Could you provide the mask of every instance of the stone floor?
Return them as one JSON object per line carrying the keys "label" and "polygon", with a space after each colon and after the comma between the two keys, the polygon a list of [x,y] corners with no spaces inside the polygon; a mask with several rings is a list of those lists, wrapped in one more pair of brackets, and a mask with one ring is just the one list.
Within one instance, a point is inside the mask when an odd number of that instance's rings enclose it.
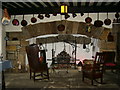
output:
{"label": "stone floor", "polygon": [[104,75],[104,84],[99,84],[95,82],[94,81],[94,86],[92,86],[90,80],[85,78],[85,80],[86,81],[82,82],[82,73],[80,72],[76,69],[69,69],[67,74],[66,69],[62,70],[58,69],[60,70],[55,70],[55,72],[54,72],[51,70],[49,70],[50,74],[50,78],[49,82],[48,80],[39,80],[34,82],[32,79],[30,81],[29,77],[29,73],[5,73],[5,76],[6,88],[44,88],[42,89],[49,88],[53,88],[66,89],[75,88],[73,89],[86,88],[117,88],[115,89],[120,88],[120,76],[117,74],[109,72],[111,71],[106,71],[106,73]]}

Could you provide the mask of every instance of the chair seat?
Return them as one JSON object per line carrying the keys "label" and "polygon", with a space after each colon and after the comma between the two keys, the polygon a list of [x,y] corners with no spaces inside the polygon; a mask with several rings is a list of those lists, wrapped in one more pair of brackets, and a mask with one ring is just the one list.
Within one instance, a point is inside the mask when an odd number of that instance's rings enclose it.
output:
{"label": "chair seat", "polygon": [[104,62],[104,72],[107,70],[111,70],[113,72],[114,69],[116,71],[118,67],[117,63],[115,63],[115,58],[116,54],[115,51],[105,51],[103,52],[104,56],[104,60],[103,58]]}
{"label": "chair seat", "polygon": [[116,64],[112,63],[106,63],[105,66],[116,66]]}

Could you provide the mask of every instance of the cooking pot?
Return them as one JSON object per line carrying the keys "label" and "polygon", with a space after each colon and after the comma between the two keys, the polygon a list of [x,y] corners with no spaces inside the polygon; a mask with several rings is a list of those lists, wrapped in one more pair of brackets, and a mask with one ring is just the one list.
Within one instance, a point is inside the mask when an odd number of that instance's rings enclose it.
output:
{"label": "cooking pot", "polygon": [[26,20],[22,20],[21,23],[22,26],[26,26],[27,25],[27,21]]}
{"label": "cooking pot", "polygon": [[28,25],[27,24],[27,22],[28,21],[24,20],[24,14],[23,16],[23,20],[21,21],[21,25],[24,26]]}
{"label": "cooking pot", "polygon": [[110,25],[111,24],[111,20],[109,19],[108,18],[108,11],[107,14],[107,19],[104,20],[104,24],[106,25]]}
{"label": "cooking pot", "polygon": [[99,21],[99,12],[97,15],[97,19],[98,20],[94,21],[94,26],[97,27],[102,27],[103,23],[100,19]]}
{"label": "cooking pot", "polygon": [[32,16],[31,21],[33,23],[37,22],[37,20],[34,16],[33,18]]}
{"label": "cooking pot", "polygon": [[111,24],[111,20],[107,18],[107,19],[104,20],[104,24],[106,25],[110,25]]}
{"label": "cooking pot", "polygon": [[38,16],[39,19],[44,19],[44,16],[40,14]]}
{"label": "cooking pot", "polygon": [[93,20],[89,17],[88,16],[85,20],[86,23],[91,23],[92,21]]}
{"label": "cooking pot", "polygon": [[102,27],[103,23],[101,20],[97,20],[94,22],[94,26],[98,27]]}
{"label": "cooking pot", "polygon": [[17,19],[13,19],[12,23],[14,26],[18,26],[19,25],[19,21]]}

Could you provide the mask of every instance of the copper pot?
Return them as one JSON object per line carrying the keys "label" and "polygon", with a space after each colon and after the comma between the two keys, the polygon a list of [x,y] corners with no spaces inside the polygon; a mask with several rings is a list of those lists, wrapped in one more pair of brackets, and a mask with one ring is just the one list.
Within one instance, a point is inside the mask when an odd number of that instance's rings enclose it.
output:
{"label": "copper pot", "polygon": [[24,14],[23,16],[23,20],[21,21],[21,25],[24,26],[28,25],[27,24],[27,22],[28,21],[24,20]]}
{"label": "copper pot", "polygon": [[102,27],[103,23],[101,20],[97,20],[94,22],[94,26],[98,27]]}
{"label": "copper pot", "polygon": [[27,21],[26,20],[22,20],[21,23],[22,26],[26,26],[27,25]]}
{"label": "copper pot", "polygon": [[17,19],[13,19],[12,23],[14,26],[18,26],[19,25],[19,21]]}
{"label": "copper pot", "polygon": [[31,21],[33,23],[37,22],[37,20],[34,16],[33,18],[32,16]]}
{"label": "copper pot", "polygon": [[104,24],[106,25],[110,25],[111,24],[111,20],[107,18],[107,19],[104,20]]}
{"label": "copper pot", "polygon": [[57,13],[53,13],[53,16],[57,16]]}
{"label": "copper pot", "polygon": [[86,23],[91,23],[92,21],[93,20],[89,17],[88,16],[85,20]]}
{"label": "copper pot", "polygon": [[97,15],[97,19],[98,20],[94,21],[94,26],[97,27],[102,27],[103,23],[100,19],[99,21],[99,12]]}
{"label": "copper pot", "polygon": [[39,19],[44,19],[44,16],[40,14],[38,16]]}
{"label": "copper pot", "polygon": [[111,20],[109,19],[108,18],[108,11],[107,14],[107,19],[104,20],[104,24],[106,25],[110,25],[111,24]]}

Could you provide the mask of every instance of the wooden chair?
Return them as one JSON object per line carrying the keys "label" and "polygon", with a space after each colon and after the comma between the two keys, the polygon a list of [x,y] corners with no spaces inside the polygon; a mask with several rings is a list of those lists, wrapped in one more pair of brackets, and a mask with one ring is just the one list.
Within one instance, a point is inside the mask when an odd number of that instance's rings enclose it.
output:
{"label": "wooden chair", "polygon": [[[95,81],[102,84],[103,82],[103,63],[100,62],[96,62],[96,60],[90,60],[86,59],[83,61],[82,70],[82,81],[84,81],[84,78],[87,78],[91,80],[91,84],[94,85],[94,81]],[[103,58],[103,54],[102,53],[98,53],[97,51],[95,59],[99,59],[99,61],[103,61],[101,59]],[[97,81],[97,79],[99,79],[100,77],[100,82]]]}
{"label": "wooden chair", "polygon": [[113,72],[115,70],[117,70],[118,66],[116,62],[115,61],[115,52],[113,51],[105,51],[103,52],[104,56],[104,70],[111,70]]}
{"label": "wooden chair", "polygon": [[[48,79],[49,81],[49,72],[48,68],[47,63],[44,62],[46,62],[45,58],[47,57],[43,58],[45,57],[41,58],[43,59],[43,62],[41,62],[39,55],[39,47],[38,46],[34,44],[35,45],[26,46],[26,50],[29,64],[30,72],[30,79],[33,78],[35,82],[35,80],[36,80]],[[39,76],[39,78],[37,79],[35,78],[37,77]],[[45,56],[44,54],[43,56]],[[38,74],[39,73],[41,74]]]}

